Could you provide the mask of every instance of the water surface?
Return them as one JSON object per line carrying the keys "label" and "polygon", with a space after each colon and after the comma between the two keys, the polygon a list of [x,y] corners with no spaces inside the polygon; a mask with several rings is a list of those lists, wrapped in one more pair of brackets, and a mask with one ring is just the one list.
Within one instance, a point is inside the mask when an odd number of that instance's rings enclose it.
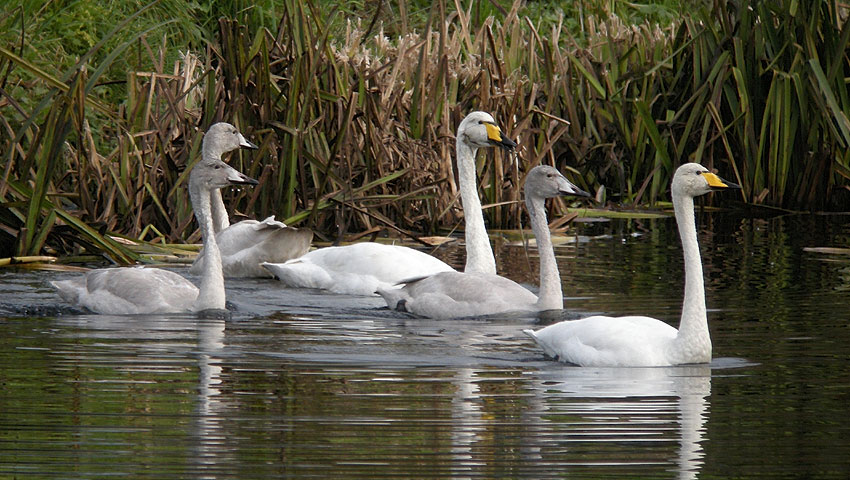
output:
{"label": "water surface", "polygon": [[[567,308],[555,318],[509,317],[439,321],[418,319],[384,309],[379,298],[338,296],[306,290],[283,289],[273,280],[228,281],[228,295],[234,311],[230,319],[168,315],[126,317],[72,314],[46,282],[73,274],[0,270],[0,477],[23,478],[255,478],[266,476],[317,478],[397,477],[434,478],[598,478],[605,475],[633,478],[846,478],[850,469],[850,363],[850,258],[806,252],[804,247],[850,246],[850,217],[748,218],[717,214],[699,216],[714,359],[711,365],[668,368],[578,368],[547,360],[520,329],[595,313],[649,315],[677,324],[683,279],[681,251],[672,219],[606,222],[578,225],[579,241],[557,246]],[[500,246],[499,269],[522,281],[534,280],[538,259],[518,246]],[[437,253],[458,263],[463,257],[451,249]]]}

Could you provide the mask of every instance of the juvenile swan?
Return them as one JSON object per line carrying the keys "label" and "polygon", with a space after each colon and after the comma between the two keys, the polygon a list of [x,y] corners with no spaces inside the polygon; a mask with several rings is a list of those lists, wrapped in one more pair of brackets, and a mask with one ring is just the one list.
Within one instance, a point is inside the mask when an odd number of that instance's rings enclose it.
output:
{"label": "juvenile swan", "polygon": [[[211,193],[211,214],[222,261],[222,268],[225,277],[271,277],[270,273],[259,264],[263,262],[282,262],[299,257],[308,251],[312,240],[312,231],[289,227],[270,216],[262,221],[246,220],[230,225],[220,188]],[[202,161],[210,162],[221,159],[222,155],[233,149],[233,136],[238,136],[239,147],[254,149],[258,147],[246,139],[231,125],[225,123],[217,123],[210,127],[203,139],[202,148]],[[189,271],[195,275],[203,271],[206,251],[202,249]]]}
{"label": "juvenile swan", "polygon": [[[51,282],[65,300],[97,313],[123,315],[127,314],[172,313],[225,308],[225,290],[219,251],[215,238],[210,202],[211,192],[226,186],[245,184],[256,185],[257,181],[242,174],[217,158],[213,159],[203,159],[193,168],[189,178],[189,192],[195,215],[200,225],[207,258],[202,272],[200,289],[178,274],[168,270],[136,267],[97,269],[75,279]],[[241,135],[233,129],[227,148],[234,149],[239,147]]]}
{"label": "juvenile swan", "polygon": [[694,216],[694,198],[712,191],[741,187],[718,177],[699,164],[687,163],[677,169],[672,180],[672,199],[684,253],[685,283],[684,299],[679,329],[653,318],[638,316],[615,317],[595,316],[573,321],[564,321],[536,331],[523,330],[549,355],[563,362],[584,366],[669,366],[673,365],[707,363],[711,361],[711,343],[707,321],[702,268]]}
{"label": "juvenile swan", "polygon": [[[317,249],[297,259],[282,263],[264,263],[263,266],[290,287],[320,288],[347,294],[374,295],[378,288],[387,289],[405,280],[454,270],[447,264],[425,253],[411,248],[367,242],[345,246]],[[495,274],[496,268],[493,252],[486,232],[481,204],[478,197],[475,164],[475,156],[478,148],[498,146],[507,149],[513,149],[517,144],[504,136],[491,115],[485,112],[472,112],[460,123],[456,138],[456,160],[458,168],[459,186],[464,211],[466,248],[466,271]]]}
{"label": "juvenile swan", "polygon": [[494,274],[477,272],[447,272],[407,283],[403,288],[383,289],[379,290],[390,308],[410,312],[420,316],[434,318],[446,318],[487,315],[512,311],[543,311],[563,308],[562,289],[545,210],[545,199],[563,195],[589,196],[571,183],[552,166],[537,166],[529,172],[524,186],[526,206],[530,214],[532,228],[536,238],[540,260],[540,288],[538,296],[511,280]]}

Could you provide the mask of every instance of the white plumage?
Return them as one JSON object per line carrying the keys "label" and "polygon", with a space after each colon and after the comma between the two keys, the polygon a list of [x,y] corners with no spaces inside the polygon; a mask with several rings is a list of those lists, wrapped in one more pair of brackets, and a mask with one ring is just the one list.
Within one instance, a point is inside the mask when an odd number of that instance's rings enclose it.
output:
{"label": "white plumage", "polygon": [[699,164],[689,163],[678,168],[672,182],[672,198],[685,260],[685,289],[682,313],[679,329],[653,318],[641,316],[614,317],[596,316],[554,324],[537,331],[524,330],[547,354],[561,361],[582,366],[666,366],[710,362],[712,349],[707,320],[702,268],[694,216],[694,197],[716,190],[739,187],[734,184],[721,179]]}
{"label": "white plumage", "polygon": [[261,264],[289,287],[326,289],[338,293],[358,295],[373,295],[379,287],[388,288],[410,278],[452,270],[450,266],[428,254],[408,247],[368,242],[363,242],[345,246],[329,247],[314,250],[301,257],[282,264],[265,263]]}
{"label": "white plumage", "polygon": [[537,166],[528,173],[524,189],[532,226],[537,242],[540,259],[540,291],[538,296],[511,280],[494,274],[475,272],[447,272],[410,282],[402,288],[380,289],[379,292],[387,302],[389,308],[410,312],[420,316],[432,318],[451,318],[487,315],[512,311],[535,311],[561,309],[563,305],[561,285],[545,211],[545,199],[561,195],[588,195],[570,182],[554,168],[549,166]]}
{"label": "white plumage", "polygon": [[[261,264],[288,286],[326,289],[338,293],[372,295],[380,288],[389,288],[411,278],[418,278],[454,270],[447,264],[418,250],[407,247],[366,242],[351,245],[318,249],[310,252],[297,259],[282,263],[270,262]],[[497,146],[509,149],[517,145],[509,139],[504,137],[490,114],[483,112],[471,112],[461,123],[458,129],[456,143],[459,184],[464,210],[466,249],[467,256],[466,271],[496,273],[495,258],[486,232],[481,205],[478,195],[475,168],[475,155],[478,148]]]}
{"label": "white plumage", "polygon": [[225,292],[219,252],[215,239],[210,201],[212,192],[227,185],[251,184],[256,186],[257,181],[249,178],[226,164],[220,158],[222,153],[241,147],[253,146],[233,126],[226,123],[217,123],[210,128],[204,139],[205,155],[190,172],[189,189],[194,212],[201,228],[205,249],[208,253],[209,259],[201,273],[201,284],[200,289],[178,274],[171,271],[155,268],[130,267],[93,270],[78,278],[50,282],[66,301],[86,308],[96,313],[120,315],[154,313],[171,313],[225,308]]}
{"label": "white plumage", "polygon": [[[265,262],[279,263],[303,256],[309,249],[314,235],[310,230],[290,227],[271,216],[261,221],[253,220],[244,220],[229,226],[216,233],[216,239],[221,253],[223,270],[225,277],[272,277],[271,273],[260,265]],[[191,274],[202,271],[204,260],[204,251],[202,250],[190,269]]]}

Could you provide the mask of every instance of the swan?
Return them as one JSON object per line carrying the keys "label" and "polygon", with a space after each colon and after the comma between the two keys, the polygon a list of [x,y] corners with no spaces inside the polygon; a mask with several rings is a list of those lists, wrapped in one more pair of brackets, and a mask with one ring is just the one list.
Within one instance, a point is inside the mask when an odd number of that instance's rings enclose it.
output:
{"label": "swan", "polygon": [[[311,231],[289,227],[271,216],[261,221],[253,220],[246,220],[230,225],[220,188],[211,192],[211,212],[216,239],[219,248],[224,277],[271,277],[270,273],[259,264],[263,262],[282,262],[302,256],[309,250],[313,235]],[[230,144],[226,132],[236,130],[233,126],[223,122],[212,125],[203,138],[202,147],[202,159],[209,162],[219,159],[229,151]],[[205,256],[203,248],[189,270],[193,274],[200,274],[204,268]],[[239,146],[243,148],[256,149],[255,145],[236,132],[239,140]]]}
{"label": "swan", "polygon": [[627,366],[638,367],[709,363],[711,359],[711,343],[707,321],[702,268],[694,216],[694,197],[713,191],[740,187],[711,173],[704,166],[688,162],[677,169],[672,180],[672,199],[684,254],[685,282],[684,298],[679,330],[655,318],[640,316],[611,317],[595,316],[573,321],[565,321],[548,326],[537,331],[524,330],[547,354],[563,362],[584,366]]}
{"label": "swan", "polygon": [[[374,295],[379,288],[388,289],[406,280],[455,270],[449,265],[421,251],[407,247],[368,242],[344,246],[323,248],[312,251],[299,258],[283,263],[266,262],[262,265],[289,287],[326,289],[338,293],[362,295]],[[477,111],[467,115],[458,127],[456,138],[456,158],[460,191],[464,214],[466,250],[466,272],[496,273],[495,258],[486,231],[481,203],[478,197],[475,164],[475,156],[479,148],[498,146],[510,150],[517,145],[502,134],[494,119],[489,113]]]}
{"label": "swan", "polygon": [[434,318],[448,318],[487,315],[512,311],[541,311],[564,308],[561,284],[545,211],[545,199],[563,195],[590,196],[571,183],[556,169],[550,166],[541,165],[534,168],[528,173],[524,187],[526,206],[529,212],[532,228],[536,238],[540,259],[540,281],[539,296],[513,281],[494,274],[478,272],[446,272],[409,282],[403,288],[380,289],[379,293],[386,301],[389,308],[413,313],[420,316]]}
{"label": "swan", "polygon": [[[242,174],[217,158],[203,158],[192,170],[189,177],[189,192],[195,215],[201,228],[204,246],[209,261],[204,263],[200,288],[173,271],[155,268],[129,267],[98,269],[88,272],[83,276],[72,279],[51,282],[63,299],[97,313],[119,315],[161,313],[194,312],[225,308],[225,291],[219,251],[216,240],[211,212],[211,193],[220,188],[231,185],[257,185],[257,181]],[[234,127],[227,125],[216,130],[223,149],[226,151],[241,147],[244,139]]]}

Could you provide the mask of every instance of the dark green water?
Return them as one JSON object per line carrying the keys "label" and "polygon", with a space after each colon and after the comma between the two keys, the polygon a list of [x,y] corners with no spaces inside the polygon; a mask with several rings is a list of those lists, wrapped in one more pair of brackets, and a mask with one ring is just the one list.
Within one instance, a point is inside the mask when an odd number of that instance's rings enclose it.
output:
{"label": "dark green water", "polygon": [[[789,217],[766,220],[742,219],[727,214],[699,217],[714,359],[710,366],[603,369],[571,367],[547,360],[519,330],[553,319],[508,318],[435,321],[410,318],[380,308],[382,301],[283,289],[274,281],[229,281],[228,296],[239,310],[228,320],[168,316],[20,315],[23,308],[42,313],[61,303],[46,281],[69,274],[0,271],[0,478],[257,478],[265,476],[319,478],[596,478],[607,476],[634,478],[849,478],[850,462],[850,257],[806,252],[805,247],[850,247],[850,217]],[[673,220],[613,221],[580,226],[581,243],[557,247],[569,317],[596,313],[649,315],[677,323],[683,280],[681,252]],[[534,278],[535,256],[528,260],[520,246],[500,250],[500,268],[516,278]]]}

